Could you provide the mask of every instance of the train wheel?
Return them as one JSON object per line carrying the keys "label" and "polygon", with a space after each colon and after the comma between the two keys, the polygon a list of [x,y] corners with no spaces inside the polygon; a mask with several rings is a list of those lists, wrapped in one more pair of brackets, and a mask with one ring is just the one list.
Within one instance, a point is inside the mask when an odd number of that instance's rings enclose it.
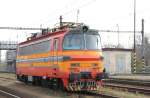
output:
{"label": "train wheel", "polygon": [[41,84],[41,78],[37,76],[35,76],[34,79],[34,83],[36,86],[40,86]]}
{"label": "train wheel", "polygon": [[59,90],[65,91],[64,84],[62,80],[60,79],[58,83],[58,86]]}
{"label": "train wheel", "polygon": [[35,80],[36,82],[35,76],[33,76],[33,80],[32,85],[36,85],[36,83]]}
{"label": "train wheel", "polygon": [[23,78],[23,82],[26,84],[28,84],[28,77],[24,75]]}
{"label": "train wheel", "polygon": [[46,79],[41,79],[41,85],[44,87],[48,88],[48,80]]}
{"label": "train wheel", "polygon": [[52,84],[52,89],[57,90],[58,90],[59,86],[57,85],[59,84],[58,79],[54,78],[56,79],[53,79]]}
{"label": "train wheel", "polygon": [[48,88],[52,89],[53,88],[53,84],[52,79],[49,79],[48,82]]}
{"label": "train wheel", "polygon": [[21,81],[21,78],[18,74],[17,76],[17,80],[20,81]]}

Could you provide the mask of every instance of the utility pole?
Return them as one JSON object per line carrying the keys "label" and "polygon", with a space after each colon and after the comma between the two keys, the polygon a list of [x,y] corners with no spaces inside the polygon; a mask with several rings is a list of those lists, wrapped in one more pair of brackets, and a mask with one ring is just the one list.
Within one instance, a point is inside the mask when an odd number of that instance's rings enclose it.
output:
{"label": "utility pole", "polygon": [[[1,51],[2,52],[0,49],[0,65],[2,63],[1,59],[2,57]],[[1,41],[0,43],[0,48],[1,46]]]}
{"label": "utility pole", "polygon": [[144,56],[144,19],[142,19],[142,28],[141,32],[142,36],[142,59]]}
{"label": "utility pole", "polygon": [[62,20],[63,19],[61,15],[59,19],[60,19],[60,27],[64,26],[63,25]]}
{"label": "utility pole", "polygon": [[78,8],[77,13],[77,18],[76,23],[78,23],[79,15],[80,12]]}
{"label": "utility pole", "polygon": [[118,33],[118,49],[119,47],[119,43],[120,45],[119,40],[119,25],[118,24],[116,25],[118,30],[117,29]]}
{"label": "utility pole", "polygon": [[142,19],[142,28],[141,32],[142,36],[142,50],[141,48],[142,52],[141,51],[142,54],[142,69],[144,73],[145,71],[145,66],[144,53],[144,19]]}
{"label": "utility pole", "polygon": [[136,34],[135,36],[136,30],[136,0],[134,0],[134,52],[136,52],[136,42],[135,38]]}
{"label": "utility pole", "polygon": [[135,38],[136,34],[135,36],[136,30],[136,0],[134,0],[134,45],[133,49],[134,47],[133,52],[134,52],[133,61],[133,73],[136,73],[136,42]]}
{"label": "utility pole", "polygon": [[1,51],[0,49],[0,65],[2,63],[1,58],[2,58]]}

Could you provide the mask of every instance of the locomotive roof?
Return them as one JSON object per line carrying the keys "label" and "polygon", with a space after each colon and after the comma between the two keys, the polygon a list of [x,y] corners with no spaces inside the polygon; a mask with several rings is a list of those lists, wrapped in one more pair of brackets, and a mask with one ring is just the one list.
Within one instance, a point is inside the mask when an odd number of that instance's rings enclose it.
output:
{"label": "locomotive roof", "polygon": [[[89,30],[87,25],[86,27],[83,23],[77,23],[67,22],[63,22],[64,25],[60,27],[58,27],[58,26],[54,28],[49,30],[50,29],[43,29],[42,33],[35,33],[35,36],[33,33],[33,36],[28,38],[27,39],[29,40],[20,43],[19,45],[21,45],[32,42],[38,40],[39,40],[50,37],[51,36],[53,36],[65,33],[68,31],[70,31],[70,33],[73,33],[82,32],[87,29],[89,31],[86,33],[91,32],[93,34],[97,34],[94,32],[98,32],[98,30],[90,29]],[[37,34],[43,34],[41,36],[37,36]]]}
{"label": "locomotive roof", "polygon": [[65,33],[67,30],[61,30],[63,31],[59,31],[51,33],[48,32],[48,33],[38,37],[28,37],[32,39],[28,40],[27,40],[23,42],[19,43],[19,45],[25,44],[28,43],[39,40],[50,37],[51,36],[52,36]]}

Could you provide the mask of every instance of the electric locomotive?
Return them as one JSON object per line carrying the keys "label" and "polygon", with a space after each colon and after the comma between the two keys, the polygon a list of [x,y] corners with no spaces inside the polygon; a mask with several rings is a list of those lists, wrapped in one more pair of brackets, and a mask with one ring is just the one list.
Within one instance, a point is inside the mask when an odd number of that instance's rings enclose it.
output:
{"label": "electric locomotive", "polygon": [[42,33],[35,34],[27,39],[27,41],[23,42],[18,45],[17,52],[16,69],[17,79],[20,81],[27,83],[31,82],[32,84],[39,85],[47,86],[52,88],[56,88],[71,91],[80,91],[99,90],[102,85],[102,80],[104,77],[104,69],[102,52],[101,47],[101,42],[100,35],[98,31],[99,30],[91,29],[87,26],[81,23],[64,22],[60,22],[60,26],[57,27],[53,29],[50,29],[42,30]]}

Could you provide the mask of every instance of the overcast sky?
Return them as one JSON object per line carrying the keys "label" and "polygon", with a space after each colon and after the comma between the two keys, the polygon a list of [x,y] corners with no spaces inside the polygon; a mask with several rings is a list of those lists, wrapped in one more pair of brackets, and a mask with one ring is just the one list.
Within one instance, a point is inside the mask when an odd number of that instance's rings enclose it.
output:
{"label": "overcast sky", "polygon": [[[91,29],[92,28],[93,28],[101,30],[118,30],[118,26],[120,31],[121,30],[128,30],[133,31],[133,4],[134,0],[0,0],[0,27],[8,26],[13,27],[40,27],[41,24],[43,28],[44,27],[53,27],[55,23],[59,22],[58,18],[61,14],[63,17],[63,21],[71,21],[76,22],[77,16],[77,11],[79,8],[79,22],[82,22],[89,25]],[[136,30],[141,30],[141,19],[144,18],[145,20],[145,31],[146,33],[150,33],[150,1],[148,0],[136,0],[136,11],[137,15],[136,20]],[[38,32],[36,31],[29,31],[9,30],[0,30],[0,40],[17,40],[22,41],[32,32]],[[104,33],[102,34],[106,36],[102,36],[103,43],[109,43],[117,44],[117,34],[108,34]],[[120,34],[120,43],[123,44],[132,44],[133,40],[133,34]]]}

